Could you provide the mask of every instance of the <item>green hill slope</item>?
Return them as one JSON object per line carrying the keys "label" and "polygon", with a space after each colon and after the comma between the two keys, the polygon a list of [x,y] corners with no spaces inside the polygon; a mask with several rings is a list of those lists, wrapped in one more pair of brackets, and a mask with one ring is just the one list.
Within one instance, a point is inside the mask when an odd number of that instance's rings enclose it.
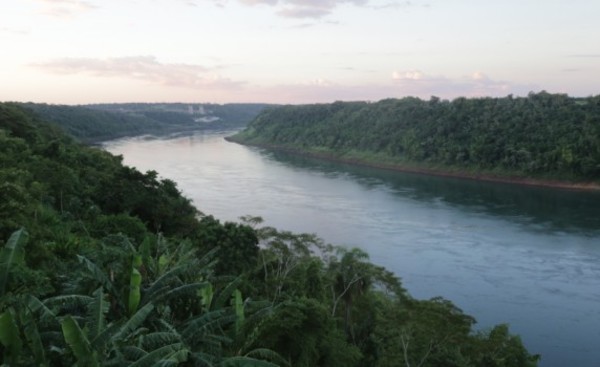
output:
{"label": "green hill slope", "polygon": [[428,101],[412,98],[384,100],[376,103],[337,103],[320,105],[286,106],[265,110],[245,130],[229,139],[243,143],[275,147],[350,161],[398,168],[470,175],[486,174],[497,177],[515,177],[600,183],[600,97],[574,98],[542,92],[523,98],[489,98],[473,99],[459,98],[452,101],[443,101],[433,97]]}
{"label": "green hill slope", "polygon": [[223,105],[207,104],[190,104],[172,103],[166,104],[150,103],[101,104],[78,106],[70,106],[27,103],[20,105],[33,112],[39,119],[59,126],[72,136],[83,142],[97,142],[122,137],[148,134],[159,135],[209,129],[230,129],[243,127],[268,105],[261,104],[227,104]]}
{"label": "green hill slope", "polygon": [[260,225],[258,218],[247,218],[245,223],[224,223],[198,212],[170,180],[160,179],[155,171],[141,172],[123,165],[120,158],[101,150],[82,145],[16,104],[0,104],[0,358],[4,365],[17,366],[337,366],[384,366],[411,365],[432,366],[515,367],[535,366],[537,359],[525,349],[519,337],[509,333],[506,324],[478,334],[471,330],[475,320],[445,299],[417,300],[409,296],[396,276],[369,262],[365,252],[326,245],[313,235],[296,235]]}

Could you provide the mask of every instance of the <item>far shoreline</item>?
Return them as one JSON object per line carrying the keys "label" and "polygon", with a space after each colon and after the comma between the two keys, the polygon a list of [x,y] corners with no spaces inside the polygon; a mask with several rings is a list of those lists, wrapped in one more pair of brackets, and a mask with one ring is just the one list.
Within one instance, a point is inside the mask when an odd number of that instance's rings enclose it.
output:
{"label": "far shoreline", "polygon": [[248,146],[251,146],[279,151],[301,156],[326,160],[333,162],[349,164],[386,170],[391,171],[424,175],[463,179],[486,182],[491,182],[534,187],[541,187],[572,191],[600,192],[600,184],[592,182],[572,182],[556,180],[548,180],[524,177],[506,177],[483,173],[472,173],[464,171],[455,171],[439,169],[422,168],[396,164],[382,163],[378,163],[366,160],[350,158],[345,158],[323,152],[319,153],[279,145],[252,143],[242,142],[230,136],[224,138],[226,141]]}

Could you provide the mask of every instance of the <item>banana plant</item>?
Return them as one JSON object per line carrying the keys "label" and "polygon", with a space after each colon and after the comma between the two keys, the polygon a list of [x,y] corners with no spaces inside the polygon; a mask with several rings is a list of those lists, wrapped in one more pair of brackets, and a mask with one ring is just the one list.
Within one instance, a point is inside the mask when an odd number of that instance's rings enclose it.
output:
{"label": "banana plant", "polygon": [[138,254],[134,254],[132,263],[130,279],[130,285],[128,301],[128,306],[129,314],[132,315],[137,309],[140,303],[141,297],[141,292],[142,276],[139,270],[142,265],[142,256]]}
{"label": "banana plant", "polygon": [[7,284],[10,272],[15,265],[24,265],[24,257],[25,253],[24,248],[28,238],[28,233],[22,228],[12,233],[12,234],[4,247],[0,251],[0,298],[2,298],[5,294]]}
{"label": "banana plant", "polygon": [[63,320],[61,324],[62,329],[65,340],[75,356],[78,362],[79,366],[84,366],[97,367],[100,365],[97,351],[93,351],[91,344],[84,332],[79,326],[72,316],[66,316]]}
{"label": "banana plant", "polygon": [[4,364],[9,365],[17,365],[21,352],[23,346],[19,331],[15,322],[14,311],[9,309],[0,314],[0,343],[5,347]]}
{"label": "banana plant", "polygon": [[[8,365],[26,365],[49,366],[50,364],[47,358],[45,345],[47,341],[42,339],[42,331],[49,332],[53,326],[57,326],[55,315],[43,305],[44,304],[35,297],[30,295],[20,295],[13,300],[13,305],[4,310],[0,315],[0,343],[5,347],[4,359],[4,363]],[[46,327],[41,330],[40,327]]]}

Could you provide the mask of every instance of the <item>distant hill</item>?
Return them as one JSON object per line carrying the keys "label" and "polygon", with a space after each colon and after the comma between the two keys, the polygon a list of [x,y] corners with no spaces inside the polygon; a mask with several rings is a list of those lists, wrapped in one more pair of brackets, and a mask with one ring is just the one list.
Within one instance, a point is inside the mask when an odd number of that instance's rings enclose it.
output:
{"label": "distant hill", "polygon": [[428,101],[416,98],[388,99],[376,103],[358,102],[337,102],[330,104],[295,106],[283,106],[263,111],[246,129],[230,139],[242,143],[284,149],[294,152],[395,169],[478,178],[503,179],[533,179],[600,183],[600,97],[574,98],[566,95],[541,92],[522,97],[458,99],[448,101],[433,97]]}
{"label": "distant hill", "polygon": [[153,103],[97,104],[74,106],[26,103],[21,106],[35,113],[40,119],[59,126],[71,135],[83,142],[95,142],[127,136],[147,134],[159,135],[172,133],[208,129],[230,129],[244,127],[249,122],[268,105],[264,104],[227,104],[223,105],[213,104]]}

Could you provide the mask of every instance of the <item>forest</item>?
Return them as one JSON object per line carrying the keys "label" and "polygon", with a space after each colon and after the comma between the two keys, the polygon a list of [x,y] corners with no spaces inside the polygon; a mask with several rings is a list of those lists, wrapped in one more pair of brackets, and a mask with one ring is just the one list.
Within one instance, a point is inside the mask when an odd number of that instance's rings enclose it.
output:
{"label": "forest", "polygon": [[24,103],[19,105],[37,114],[38,118],[60,127],[69,134],[86,143],[94,143],[122,137],[146,134],[155,135],[166,135],[172,133],[178,133],[212,129],[232,129],[246,126],[258,113],[269,105],[261,104],[206,104],[196,105],[193,113],[189,112],[190,105],[179,103],[138,103],[98,104],[74,106],[41,104],[37,103]]}
{"label": "forest", "polygon": [[541,92],[522,97],[486,98],[458,98],[450,101],[432,97],[428,101],[411,97],[383,100],[375,103],[361,102],[337,102],[330,104],[287,106],[266,109],[243,131],[228,139],[241,143],[266,146],[339,159],[347,161],[392,167],[425,169],[434,172],[458,173],[473,176],[484,174],[500,177],[531,178],[600,183],[600,97],[574,98],[566,95]]}
{"label": "forest", "polygon": [[[504,367],[536,366],[540,357],[527,351],[518,335],[511,334],[507,325],[498,325],[488,330],[475,331],[475,320],[444,298],[421,300],[411,297],[396,275],[370,262],[366,252],[327,244],[313,235],[291,233],[262,225],[260,217],[242,217],[239,223],[223,222],[197,209],[179,190],[175,182],[160,177],[155,171],[141,172],[122,164],[122,158],[83,144],[20,104],[0,103],[0,358],[5,366],[357,366]],[[306,122],[321,119],[332,108],[360,110],[366,107],[359,103],[316,107]],[[271,127],[265,123],[274,117],[275,110],[265,113],[254,122],[252,129]],[[292,106],[280,110],[293,117],[296,113]],[[396,105],[396,101],[385,101],[381,104]],[[417,105],[430,102],[411,101]]]}

